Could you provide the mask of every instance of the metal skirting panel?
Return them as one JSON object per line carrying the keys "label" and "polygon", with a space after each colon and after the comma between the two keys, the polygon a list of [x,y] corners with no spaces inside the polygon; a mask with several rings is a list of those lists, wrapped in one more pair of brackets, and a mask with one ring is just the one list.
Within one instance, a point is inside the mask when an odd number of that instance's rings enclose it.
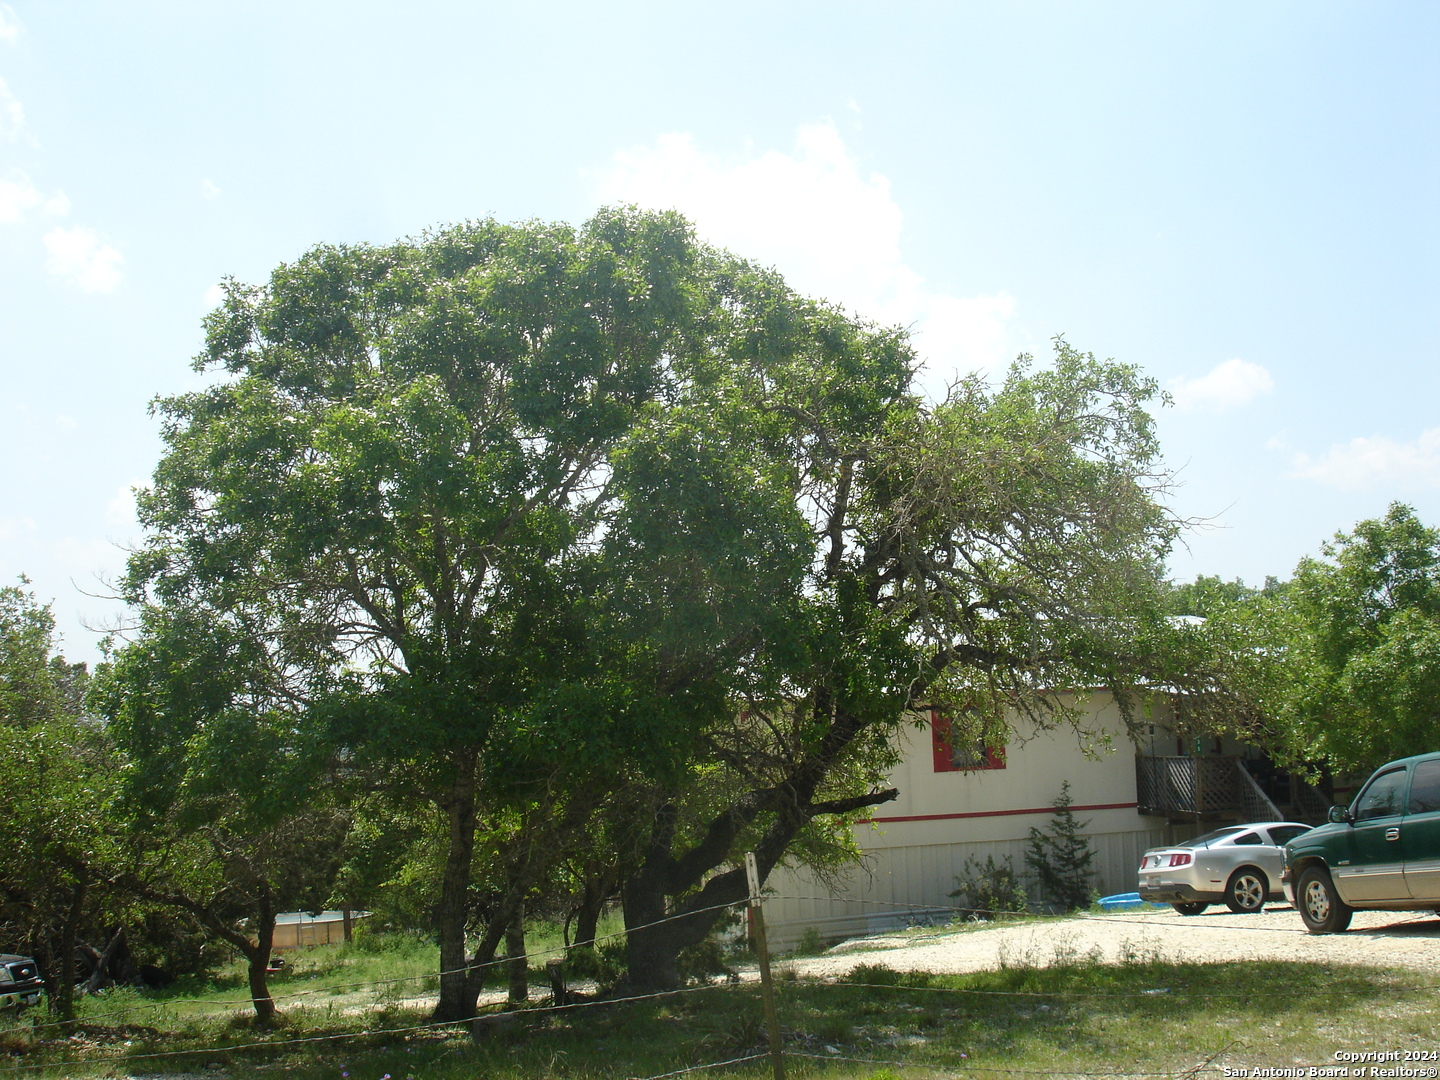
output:
{"label": "metal skirting panel", "polygon": [[[792,948],[810,928],[826,942],[913,926],[951,922],[957,901],[949,897],[969,858],[984,864],[988,856],[1000,864],[1007,855],[1023,878],[1031,877],[1025,863],[1026,841],[1017,839],[995,841],[887,847],[868,850],[862,863],[826,883],[804,868],[774,871],[768,879],[765,918],[773,949]],[[1088,835],[1095,858],[1097,896],[1136,890],[1136,868],[1145,849],[1166,844],[1166,828],[1159,822],[1153,828]],[[1026,880],[1027,889],[1034,895],[1033,884]]]}

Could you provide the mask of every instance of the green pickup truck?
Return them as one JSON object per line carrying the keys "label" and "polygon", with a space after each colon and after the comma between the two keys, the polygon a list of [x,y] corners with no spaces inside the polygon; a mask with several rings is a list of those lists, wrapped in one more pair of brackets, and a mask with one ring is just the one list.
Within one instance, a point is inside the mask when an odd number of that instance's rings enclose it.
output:
{"label": "green pickup truck", "polygon": [[1347,929],[1354,910],[1440,910],[1440,752],[1393,761],[1374,772],[1349,807],[1331,807],[1328,823],[1298,837],[1286,844],[1283,887],[1311,933],[1335,933]]}

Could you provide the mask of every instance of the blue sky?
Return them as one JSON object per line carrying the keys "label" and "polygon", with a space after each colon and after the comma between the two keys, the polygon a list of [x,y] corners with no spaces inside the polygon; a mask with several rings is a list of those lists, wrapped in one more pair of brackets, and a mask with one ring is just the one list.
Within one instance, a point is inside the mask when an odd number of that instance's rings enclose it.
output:
{"label": "blue sky", "polygon": [[1207,520],[1173,557],[1174,576],[1282,577],[1331,535],[1401,499],[1440,526],[1440,4],[1428,3],[1282,3],[612,4],[85,2],[12,0],[0,9],[0,581],[25,573],[54,609],[70,656],[93,659],[98,627],[120,612],[98,594],[138,537],[129,490],[150,475],[160,447],[148,400],[194,385],[201,318],[222,275],[257,282],[316,242],[382,242],[466,217],[581,219],[606,200],[680,207],[708,238],[780,268],[797,287],[915,331],[932,389],[968,370],[999,371],[1016,352],[1045,353],[1056,332],[1080,348],[1142,366],[1176,396],[1159,421],[1179,515]]}

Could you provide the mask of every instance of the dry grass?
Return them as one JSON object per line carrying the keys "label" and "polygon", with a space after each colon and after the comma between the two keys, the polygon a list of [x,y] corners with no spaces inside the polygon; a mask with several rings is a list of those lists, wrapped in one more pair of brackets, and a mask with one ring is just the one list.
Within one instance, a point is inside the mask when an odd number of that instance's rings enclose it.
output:
{"label": "dry grass", "polygon": [[[1440,1047],[1440,1021],[1432,1007],[1437,990],[1425,977],[1397,970],[1267,960],[1221,963],[1176,962],[1154,948],[1136,947],[1117,963],[1102,963],[1061,937],[1043,954],[1012,954],[998,970],[955,975],[900,973],[872,962],[836,984],[800,977],[777,986],[791,1076],[824,1078],[935,1077],[1021,1069],[1049,1075],[1153,1073],[1219,1076],[1223,1067],[1332,1065],[1336,1049]],[[36,1077],[261,1077],[348,1080],[438,1080],[643,1077],[766,1050],[757,986],[721,984],[668,998],[555,1012],[536,1008],[477,1046],[463,1029],[385,1030],[424,1025],[424,1011],[392,1003],[360,1017],[292,1007],[278,1026],[258,1032],[247,1020],[207,1014],[204,995],[166,1000],[167,1018],[144,1020],[151,1029],[91,1026],[75,1040],[13,1024],[0,1040],[1,1071]],[[705,1074],[763,1077],[770,1066],[762,1059]]]}

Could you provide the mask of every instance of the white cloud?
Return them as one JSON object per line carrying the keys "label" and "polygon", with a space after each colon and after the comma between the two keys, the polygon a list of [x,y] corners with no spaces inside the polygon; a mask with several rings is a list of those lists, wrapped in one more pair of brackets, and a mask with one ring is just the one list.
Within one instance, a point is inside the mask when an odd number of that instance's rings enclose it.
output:
{"label": "white cloud", "polygon": [[13,179],[0,179],[0,224],[14,224],[20,222],[25,214],[41,205],[44,200],[42,194],[22,174],[15,174]]}
{"label": "white cloud", "polygon": [[13,9],[7,4],[0,4],[0,40],[8,44],[14,44],[18,38],[20,30],[20,23]]}
{"label": "white cloud", "polygon": [[10,541],[23,535],[32,537],[37,531],[37,522],[32,518],[27,516],[19,518],[0,518],[0,541]]}
{"label": "white cloud", "polygon": [[10,178],[0,178],[0,224],[17,224],[30,212],[37,209],[44,216],[62,216],[67,213],[70,207],[68,198],[58,190],[47,196],[34,186],[27,176],[17,171],[11,173]]}
{"label": "white cloud", "polygon": [[202,300],[206,312],[212,310],[221,304],[225,297],[224,285],[216,282],[205,290]]}
{"label": "white cloud", "polygon": [[1204,375],[1193,379],[1181,377],[1172,381],[1170,387],[1178,408],[1182,411],[1223,411],[1248,404],[1262,394],[1270,392],[1274,386],[1273,380],[1265,367],[1237,358],[1221,362]]}
{"label": "white cloud", "polygon": [[108,524],[131,527],[137,526],[138,521],[135,491],[137,487],[142,487],[144,482],[137,480],[132,483],[118,487],[106,504],[104,516]]}
{"label": "white cloud", "polygon": [[221,189],[213,181],[208,178],[202,178],[201,183],[201,193],[203,198],[210,199],[216,199],[221,193]]}
{"label": "white cloud", "polygon": [[1398,442],[1383,436],[1357,437],[1344,444],[1334,444],[1322,457],[1314,458],[1302,451],[1292,454],[1292,476],[1348,490],[1366,490],[1382,484],[1389,486],[1403,485],[1418,488],[1434,488],[1440,485],[1440,427],[1423,431],[1418,438],[1408,442]]}
{"label": "white cloud", "polygon": [[957,373],[998,368],[1014,353],[1012,325],[1017,301],[1007,293],[965,298],[934,291],[905,261],[901,252],[902,214],[885,175],[862,175],[832,123],[800,127],[792,154],[769,151],[728,160],[699,150],[690,134],[662,134],[653,144],[616,153],[609,167],[592,176],[601,202],[628,202],[655,208],[675,208],[689,216],[702,237],[759,262],[776,266],[798,290],[845,304],[852,311],[881,323],[912,326],[918,351],[932,374],[932,393]]}
{"label": "white cloud", "polygon": [[42,237],[49,254],[46,265],[48,271],[71,282],[87,292],[110,293],[119,285],[123,278],[120,266],[124,258],[117,249],[102,243],[94,231],[80,226],[69,228],[57,227]]}
{"label": "white cloud", "polygon": [[13,140],[19,137],[25,130],[24,112],[20,102],[9,89],[3,78],[0,78],[0,135]]}

